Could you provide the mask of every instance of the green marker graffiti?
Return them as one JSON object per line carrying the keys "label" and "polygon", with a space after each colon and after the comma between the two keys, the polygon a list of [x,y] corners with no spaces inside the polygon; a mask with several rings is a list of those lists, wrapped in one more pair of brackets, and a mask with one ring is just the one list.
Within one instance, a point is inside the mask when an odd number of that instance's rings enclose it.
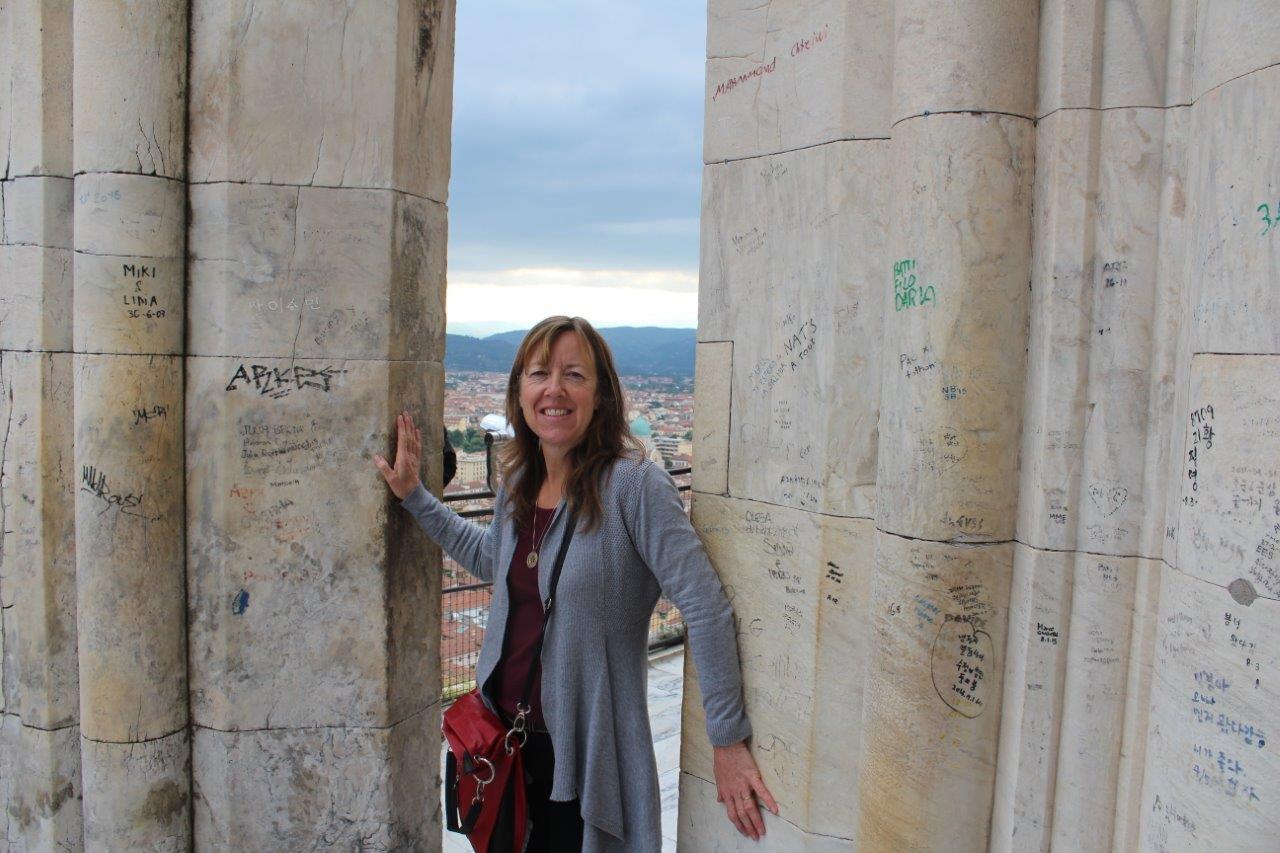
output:
{"label": "green marker graffiti", "polygon": [[936,290],[934,285],[917,286],[917,276],[913,271],[918,263],[913,259],[906,259],[894,263],[894,288],[895,312],[914,307],[922,307],[926,305],[936,303]]}

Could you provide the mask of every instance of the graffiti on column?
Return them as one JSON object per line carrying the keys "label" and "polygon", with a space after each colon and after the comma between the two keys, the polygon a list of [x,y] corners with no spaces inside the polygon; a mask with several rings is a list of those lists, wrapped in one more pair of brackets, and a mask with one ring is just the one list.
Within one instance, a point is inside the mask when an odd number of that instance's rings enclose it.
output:
{"label": "graffiti on column", "polygon": [[917,261],[913,259],[904,259],[894,263],[894,300],[895,312],[937,303],[936,286],[932,284],[920,284],[916,275]]}

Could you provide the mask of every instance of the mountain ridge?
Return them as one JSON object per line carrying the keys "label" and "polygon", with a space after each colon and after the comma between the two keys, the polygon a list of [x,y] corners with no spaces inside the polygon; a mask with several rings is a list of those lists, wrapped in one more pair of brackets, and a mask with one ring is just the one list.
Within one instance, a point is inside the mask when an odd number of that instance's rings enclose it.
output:
{"label": "mountain ridge", "polygon": [[[678,329],[659,327],[624,327],[598,328],[612,350],[617,370],[622,375],[688,378],[693,376],[696,347],[696,329]],[[509,371],[517,349],[528,330],[500,332],[483,338],[446,333],[445,371],[505,372]]]}

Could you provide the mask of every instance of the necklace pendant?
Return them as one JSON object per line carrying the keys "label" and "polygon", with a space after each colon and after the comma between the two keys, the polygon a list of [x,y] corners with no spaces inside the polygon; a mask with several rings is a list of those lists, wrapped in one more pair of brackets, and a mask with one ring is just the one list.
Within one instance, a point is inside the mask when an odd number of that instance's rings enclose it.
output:
{"label": "necklace pendant", "polygon": [[526,559],[526,565],[530,568],[535,568],[538,563],[538,553],[535,551],[530,551]]}

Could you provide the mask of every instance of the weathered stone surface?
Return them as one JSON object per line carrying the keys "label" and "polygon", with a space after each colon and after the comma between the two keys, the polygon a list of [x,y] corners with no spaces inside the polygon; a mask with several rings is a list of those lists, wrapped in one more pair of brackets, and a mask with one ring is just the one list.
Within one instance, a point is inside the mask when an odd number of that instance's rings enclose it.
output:
{"label": "weathered stone surface", "polygon": [[183,344],[185,192],[182,183],[166,179],[135,175],[98,174],[77,176],[75,201],[74,342],[78,352],[181,354]]}
{"label": "weathered stone surface", "polygon": [[174,853],[191,849],[191,747],[189,732],[184,729],[163,738],[130,743],[97,742],[82,736],[80,744],[84,798],[84,845],[87,850],[145,850]]}
{"label": "weathered stone surface", "polygon": [[729,445],[731,422],[731,392],[733,349],[733,341],[699,342],[696,349],[695,386],[699,391],[695,402],[693,448],[692,487],[697,492],[724,494],[727,490],[727,476],[729,461]]}
{"label": "weathered stone surface", "polygon": [[1184,467],[1181,522],[1178,530],[1177,567],[1188,575],[1225,588],[1237,582],[1241,597],[1262,596],[1280,600],[1280,357],[1198,355],[1192,365],[1189,413],[1184,415]]}
{"label": "weathered stone surface", "polygon": [[72,179],[57,177],[21,177],[0,182],[3,189],[3,242],[7,245],[24,245],[60,249],[72,249]]}
{"label": "weathered stone surface", "polygon": [[327,849],[439,850],[441,831],[437,741],[440,718],[438,702],[389,728],[310,728],[225,732],[196,727],[194,749],[196,766],[195,835],[202,845],[229,850],[294,850],[316,846]]}
{"label": "weathered stone surface", "polygon": [[[406,407],[424,424],[439,420],[444,375],[439,363],[193,358],[188,360],[188,570],[191,648],[191,704],[196,724],[223,730],[294,726],[385,726],[419,712],[438,698],[437,669],[439,590],[438,551],[411,531],[411,519],[390,504],[384,483],[367,460],[376,452],[387,453],[394,442],[394,416]],[[439,484],[441,475],[440,435],[424,429],[425,482]]]}
{"label": "weathered stone surface", "polygon": [[0,607],[4,607],[6,713],[20,715],[23,724],[48,729],[63,727],[78,720],[78,692],[76,639],[73,470],[71,465],[72,433],[71,355],[0,352],[0,424],[5,425],[2,466],[4,531],[0,557]]}
{"label": "weathered stone surface", "polygon": [[184,0],[103,0],[75,5],[73,22],[74,64],[73,98],[74,162],[75,172],[117,172],[181,178],[185,176],[186,96],[188,5]]}
{"label": "weathered stone surface", "polygon": [[1131,639],[1133,603],[1140,560],[1076,554],[1067,638],[1066,670],[1058,745],[1057,779],[1054,788],[1052,848],[1093,850],[1109,848],[1112,836],[1121,743],[1119,737],[1099,737],[1099,732],[1123,733]]}
{"label": "weathered stone surface", "polygon": [[709,18],[704,156],[708,163],[786,151],[836,140],[882,138],[889,136],[894,3],[884,0],[754,3],[747,0],[713,0],[707,5]]}
{"label": "weathered stone surface", "polygon": [[74,231],[76,252],[85,254],[115,256],[135,256],[139,258],[181,258],[184,252],[186,191],[182,183],[153,176],[107,173],[77,174],[74,193]]}
{"label": "weathered stone surface", "polygon": [[[798,786],[771,840],[790,850],[837,838],[858,849],[1158,850],[1274,847],[1277,765],[1262,735],[1276,725],[1275,601],[1280,600],[1280,506],[1272,460],[1280,456],[1280,338],[1273,156],[1257,140],[1276,137],[1278,10],[1257,2],[1059,2],[1035,4],[948,4],[914,0],[896,3],[891,155],[881,168],[890,210],[887,248],[855,230],[864,268],[886,256],[898,287],[869,356],[880,360],[878,397],[843,400],[848,436],[861,440],[857,419],[878,405],[881,417],[862,459],[874,458],[876,553],[870,603],[854,611],[874,632],[866,642],[817,631],[815,659],[839,653],[865,676],[858,768],[830,778],[857,792],[858,824],[825,834],[799,817],[817,789]],[[832,506],[795,502],[759,479],[793,450],[776,435],[791,413],[745,400],[742,372],[767,367],[768,319],[785,300],[814,304],[839,289],[806,264],[833,251],[833,232],[806,233],[804,206],[761,205],[789,157],[799,163],[808,206],[837,174],[836,141],[787,152],[787,136],[761,134],[784,64],[769,65],[767,29],[790,9],[715,3],[710,16],[700,326],[707,394],[722,400],[721,362],[732,359],[731,406],[708,431],[732,426],[722,489],[717,468],[696,483],[705,516],[709,489],[801,530],[825,529]],[[742,848],[716,804],[705,748],[686,743],[680,832],[682,849]],[[752,746],[767,776],[792,765],[802,779],[821,773],[811,752],[780,757],[768,727]],[[713,556],[743,613],[758,606],[737,584],[757,557],[725,547]],[[742,646],[788,647],[787,625],[740,629]],[[814,416],[833,404],[816,394],[797,417],[829,443],[841,428]],[[936,641],[950,626],[959,653],[938,691]],[[817,704],[823,679],[804,668],[800,684],[777,700]],[[737,56],[745,76],[722,88],[716,61]],[[866,362],[844,359],[822,381],[831,388]],[[743,160],[725,164],[710,140],[738,141]],[[838,211],[850,220],[877,204],[866,195]],[[822,563],[811,545],[798,554],[801,577]],[[770,246],[780,218],[790,251]],[[686,708],[688,732],[702,724],[693,701]],[[742,435],[770,438],[742,453]]]}
{"label": "weathered stone surface", "polygon": [[[1004,665],[1003,652],[1013,554],[1010,544],[966,545],[909,540],[878,530],[870,604],[872,653],[868,664],[864,696],[858,839],[864,848],[897,850],[974,849],[986,846],[990,827]],[[948,803],[944,811],[933,806]]]}
{"label": "weathered stone surface", "polygon": [[[124,743],[168,736],[187,723],[187,669],[184,609],[183,484],[183,370],[181,360],[173,357],[75,355],[74,364],[76,426],[75,443],[77,604],[82,729],[86,738]],[[102,793],[89,784],[86,777],[85,792]]]}
{"label": "weathered stone surface", "polygon": [[1037,550],[1018,543],[1014,548],[1014,563],[1010,595],[1008,636],[1005,647],[1004,685],[990,847],[991,851],[1048,850],[1053,826],[1054,783],[1057,777],[1058,747],[1067,656],[1075,559],[1070,553]]}
{"label": "weathered stone surface", "polygon": [[1030,118],[1035,115],[1035,68],[1037,51],[1038,5],[1020,0],[991,0],[981,3],[939,3],[932,0],[897,0],[895,7],[893,70],[893,122],[927,113],[986,110]]}
{"label": "weathered stone surface", "polygon": [[0,19],[0,31],[9,34],[4,65],[12,67],[8,79],[0,78],[10,100],[0,103],[0,128],[9,150],[8,169],[0,168],[0,175],[56,175],[68,177],[72,175],[72,0],[11,0],[7,4],[10,27],[6,28]]}
{"label": "weathered stone surface", "polygon": [[794,851],[798,853],[850,853],[859,848],[849,839],[824,836],[806,832],[782,817],[764,814],[767,835],[763,841],[756,842],[741,835],[727,818],[724,806],[716,802],[716,788],[714,783],[687,772],[681,772],[680,779],[679,843],[676,849],[682,853],[701,853],[706,850],[721,853],[752,853],[761,849]]}
{"label": "weathered stone surface", "polygon": [[[1196,34],[1195,93],[1197,100],[1215,87],[1258,70],[1280,63],[1280,20],[1272,3],[1267,0],[1218,0],[1214,2],[1191,4],[1199,7]],[[1274,122],[1276,117],[1258,114],[1254,118],[1260,122]]]}
{"label": "weathered stone surface", "polygon": [[1027,337],[1026,312],[1030,258],[1032,124],[1021,119],[987,114],[978,116],[936,115],[904,122],[895,129],[892,164],[895,202],[889,249],[892,259],[893,305],[884,307],[881,412],[879,430],[876,516],[882,529],[914,537],[965,542],[1012,539],[1017,497],[1017,450]]}
{"label": "weathered stone surface", "polygon": [[10,20],[11,14],[10,5],[0,5],[0,43],[6,47],[0,55],[0,141],[0,175],[6,176],[10,174],[11,168],[12,141],[11,137],[12,119],[11,105],[12,101],[12,50],[10,46],[12,42],[8,35],[11,30]]}
{"label": "weathered stone surface", "polygon": [[[744,676],[744,695],[754,731],[753,740],[765,780],[781,806],[783,818],[807,831],[849,838],[856,833],[857,780],[861,768],[857,741],[850,742],[848,724],[861,714],[864,666],[869,651],[866,625],[854,615],[866,611],[873,540],[872,526],[867,520],[835,518],[751,501],[694,493],[693,522],[730,595],[739,625],[739,647]],[[713,778],[711,756],[692,658],[687,657],[681,768],[707,779]],[[837,753],[823,746],[837,740],[844,744]]]}
{"label": "weathered stone surface", "polygon": [[[1088,407],[1079,462],[1081,483],[1076,518],[1076,548],[1093,553],[1128,555],[1137,554],[1149,509],[1144,484],[1150,396],[1153,392],[1151,365],[1154,347],[1152,336],[1156,286],[1158,221],[1163,123],[1161,109],[1107,110],[1101,117],[1097,182],[1096,217],[1091,217],[1096,236],[1093,248],[1092,303],[1086,400]],[[1156,503],[1155,517],[1163,518],[1163,504]]]}
{"label": "weathered stone surface", "polygon": [[1096,3],[1089,0],[1064,0],[1041,4],[1038,114],[1043,116],[1063,108],[1161,107],[1166,104],[1166,74],[1175,67],[1169,54],[1177,51],[1170,39],[1171,16],[1177,15],[1169,0],[1139,0],[1123,3]]}
{"label": "weathered stone surface", "polygon": [[76,726],[51,731],[22,725],[17,715],[0,716],[0,803],[4,803],[7,832],[0,839],[0,846],[7,851],[83,850],[80,775],[79,734]]}
{"label": "weathered stone surface", "polygon": [[1145,850],[1194,850],[1220,846],[1225,838],[1236,850],[1271,850],[1280,832],[1278,813],[1268,806],[1280,786],[1280,761],[1274,739],[1280,731],[1275,709],[1280,706],[1280,602],[1260,597],[1247,606],[1234,599],[1232,592],[1167,566],[1163,571],[1156,645],[1145,784],[1141,806],[1141,847]]}
{"label": "weathered stone surface", "polygon": [[71,180],[60,178],[21,178],[2,182],[4,220],[0,248],[0,349],[69,351],[71,344],[72,263],[71,244]]}
{"label": "weathered stone surface", "polygon": [[265,184],[392,188],[444,203],[449,171],[454,2],[447,0],[381,0],[351,5],[332,0],[300,6],[287,0],[268,2],[198,0],[192,6],[192,177],[199,182],[235,181]]}
{"label": "weathered stone surface", "polygon": [[1094,111],[1070,110],[1052,114],[1038,122],[1033,213],[1034,238],[1029,312],[1030,324],[1024,400],[1017,529],[1019,540],[1039,548],[1068,549],[1075,547],[1081,499],[1088,500],[1077,473],[1087,420],[1087,382],[1092,334],[1091,291],[1097,278],[1093,262],[1093,220],[1096,215],[1094,183],[1098,165],[1098,148],[1090,142],[1099,134],[1100,114]]}
{"label": "weathered stone surface", "polygon": [[1273,108],[1280,96],[1280,65],[1228,83],[1202,96],[1193,108],[1191,136],[1196,142],[1191,157],[1190,199],[1191,217],[1197,224],[1190,247],[1188,283],[1191,290],[1192,352],[1280,353],[1280,245],[1280,201],[1271,157],[1260,155],[1257,140],[1280,136],[1280,114]]}
{"label": "weathered stone surface", "polygon": [[735,495],[839,515],[870,517],[873,509],[879,363],[879,312],[887,297],[882,284],[890,275],[883,258],[884,234],[878,222],[886,207],[886,142],[852,142],[707,168],[705,203],[700,336],[703,340],[733,339],[733,427],[729,441],[729,457],[753,462],[729,467],[729,491]]}
{"label": "weathered stone surface", "polygon": [[215,184],[191,188],[191,353],[202,355],[251,353],[258,356],[443,360],[445,317],[442,283],[445,271],[446,215],[442,205],[393,191]]}
{"label": "weathered stone surface", "polygon": [[1115,814],[1113,822],[1112,849],[1136,850],[1142,817],[1142,799],[1145,780],[1147,747],[1151,722],[1151,702],[1154,679],[1155,640],[1162,575],[1166,565],[1160,561],[1140,559],[1136,561],[1137,573],[1132,611],[1128,670],[1124,692],[1125,709],[1123,726],[1120,731],[1119,758],[1116,776]]}

